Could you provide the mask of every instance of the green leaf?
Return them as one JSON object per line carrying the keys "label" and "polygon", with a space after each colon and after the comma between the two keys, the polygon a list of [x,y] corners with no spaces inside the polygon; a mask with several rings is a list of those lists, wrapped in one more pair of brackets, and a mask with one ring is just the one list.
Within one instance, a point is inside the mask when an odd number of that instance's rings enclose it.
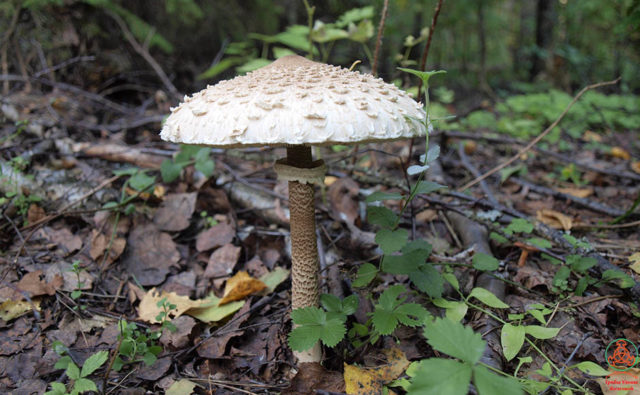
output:
{"label": "green leaf", "polygon": [[154,364],[156,362],[157,358],[157,357],[154,353],[150,352],[146,352],[143,356],[142,360],[143,362],[146,366],[150,366]]}
{"label": "green leaf", "polygon": [[472,364],[478,363],[486,347],[486,343],[482,338],[480,334],[474,332],[471,328],[447,319],[436,318],[433,322],[427,322],[424,331],[424,336],[428,339],[428,343],[435,349],[439,351]]}
{"label": "green leaf", "polygon": [[435,191],[440,189],[447,188],[447,186],[439,184],[434,182],[423,180],[416,184],[415,183],[413,190],[415,194],[428,194]]}
{"label": "green leaf", "polygon": [[359,299],[357,295],[354,294],[347,297],[342,300],[342,312],[346,315],[350,315],[354,314],[357,310],[359,303]]}
{"label": "green leaf", "polygon": [[561,266],[556,273],[552,281],[553,286],[558,287],[562,289],[566,288],[568,278],[571,272],[570,271],[569,267],[565,266]]}
{"label": "green leaf", "polygon": [[61,383],[57,382],[51,382],[50,385],[52,389],[51,391],[48,391],[43,394],[45,395],[63,395],[67,393],[65,385]]}
{"label": "green leaf", "polygon": [[518,380],[512,377],[507,377],[495,374],[485,367],[481,365],[477,365],[473,367],[473,381],[478,390],[479,395],[515,395],[522,394],[523,392]]}
{"label": "green leaf", "polygon": [[319,340],[329,347],[333,347],[341,341],[346,333],[346,328],[344,324],[344,316],[340,317],[334,316],[330,318],[325,311],[315,307],[306,307],[300,309],[292,310],[291,317],[295,325],[297,325],[289,335],[289,344],[292,349],[298,351],[308,350]]}
{"label": "green leaf", "polygon": [[130,178],[128,182],[131,187],[137,191],[142,191],[151,186],[156,180],[155,176],[148,176],[144,171],[139,171]]}
{"label": "green leaf", "polygon": [[493,271],[498,269],[499,265],[499,261],[494,257],[490,255],[483,253],[476,253],[473,257],[473,267],[478,270],[485,271]]}
{"label": "green leaf", "polygon": [[80,378],[80,371],[78,367],[75,363],[71,362],[67,367],[66,372],[67,376],[72,380],[76,380]]}
{"label": "green leaf", "polygon": [[501,333],[501,343],[503,351],[505,358],[509,361],[516,357],[521,348],[524,343],[525,337],[525,328],[522,326],[515,326],[508,323],[503,326]]}
{"label": "green leaf", "polygon": [[91,391],[97,392],[98,391],[95,383],[91,380],[84,378],[80,378],[74,382],[74,390],[79,392],[80,393]]}
{"label": "green leaf", "polygon": [[539,248],[543,249],[547,249],[552,247],[552,243],[549,241],[545,239],[539,238],[530,238],[526,240],[526,243]]}
{"label": "green leaf", "polygon": [[529,310],[526,312],[530,314],[536,319],[543,324],[546,324],[546,320],[542,311],[534,309],[533,310]]}
{"label": "green leaf", "polygon": [[378,191],[376,191],[369,195],[365,200],[366,203],[371,203],[379,201],[388,200],[399,200],[403,199],[403,195],[402,195],[398,193],[393,193]]}
{"label": "green leaf", "polygon": [[90,375],[104,364],[108,358],[108,351],[99,351],[88,358],[84,363],[82,367],[81,374],[82,377],[86,377]]}
{"label": "green leaf", "polygon": [[587,275],[585,276],[580,278],[577,283],[575,288],[574,293],[577,296],[582,296],[589,284],[589,278],[591,278]]}
{"label": "green leaf", "polygon": [[351,295],[342,300],[337,297],[333,295],[327,294],[321,294],[320,297],[320,301],[323,308],[328,312],[334,313],[338,313],[344,315],[350,315],[354,313],[357,309],[359,300],[357,295]]}
{"label": "green leaf", "polygon": [[603,368],[599,365],[593,362],[588,361],[584,361],[572,366],[571,368],[577,368],[581,371],[592,376],[607,376],[612,373]]}
{"label": "green leaf", "polygon": [[602,277],[603,280],[609,282],[607,281],[620,280],[617,285],[621,288],[629,288],[634,286],[635,282],[632,277],[619,270],[614,269],[610,269],[603,272]]}
{"label": "green leaf", "polygon": [[469,293],[468,299],[474,297],[479,300],[483,303],[491,307],[496,308],[509,308],[509,306],[503,302],[491,292],[485,289],[480,287],[476,287]]}
{"label": "green leaf", "polygon": [[549,339],[554,337],[557,335],[561,328],[549,328],[541,326],[535,325],[529,325],[524,327],[527,334],[532,336],[538,339]]}
{"label": "green leaf", "polygon": [[459,283],[457,277],[452,273],[443,273],[442,275],[445,280],[456,290],[460,290]]}
{"label": "green leaf", "polygon": [[443,70],[431,71],[423,71],[405,68],[397,68],[400,70],[414,75],[421,79],[426,89],[427,88],[429,87],[429,80],[432,76],[440,74],[444,74],[447,72]]}
{"label": "green leaf", "polygon": [[382,335],[387,335],[393,333],[399,322],[409,326],[418,326],[424,319],[428,313],[425,308],[415,303],[403,304],[405,297],[399,298],[400,295],[407,291],[403,285],[396,285],[390,287],[381,294],[376,305],[374,311],[371,315],[374,328]]}
{"label": "green leaf", "polygon": [[384,228],[392,228],[396,223],[398,219],[397,215],[391,210],[385,207],[381,206],[368,206],[367,210],[367,214],[368,222],[373,225],[378,225]]}
{"label": "green leaf", "polygon": [[468,306],[466,303],[459,301],[451,301],[439,298],[433,299],[433,303],[438,307],[445,308],[446,312],[445,313],[447,319],[457,322],[459,322],[463,319],[466,314],[468,310]]}
{"label": "green leaf", "polygon": [[407,229],[398,229],[394,230],[386,229],[382,229],[375,235],[375,240],[385,254],[389,254],[393,252],[398,251],[404,247],[407,243],[409,235]]}
{"label": "green leaf", "polygon": [[584,257],[580,255],[570,255],[565,258],[567,264],[571,267],[572,270],[578,273],[585,273],[589,269],[597,264],[597,260],[592,257]]}
{"label": "green leaf", "polygon": [[496,243],[504,244],[508,243],[508,239],[499,234],[495,232],[491,232],[489,236],[491,240],[498,242]]}
{"label": "green leaf", "polygon": [[70,356],[63,356],[58,360],[54,366],[55,369],[67,369],[70,363],[74,363],[73,362]]}
{"label": "green leaf", "polygon": [[527,233],[527,234],[531,233],[534,227],[530,222],[524,219],[518,218],[514,218],[505,230],[512,233]]}
{"label": "green leaf", "polygon": [[162,179],[164,183],[170,183],[179,177],[183,168],[183,164],[175,163],[169,159],[165,159],[162,163],[160,168],[161,174]]}
{"label": "green leaf", "polygon": [[374,6],[367,6],[360,8],[354,8],[347,11],[338,18],[335,24],[338,27],[344,27],[352,23],[358,22],[363,19],[368,19],[373,18],[374,14]]}
{"label": "green leaf", "polygon": [[416,368],[415,373],[407,390],[407,395],[464,395],[468,393],[472,370],[470,365],[466,363],[462,363],[454,360],[438,358],[431,358],[420,361]]}
{"label": "green leaf", "polygon": [[421,253],[419,249],[406,254],[400,255],[385,255],[382,261],[381,269],[384,272],[392,274],[409,274],[419,270],[419,265],[425,262],[424,254]]}
{"label": "green leaf", "polygon": [[129,167],[127,168],[121,169],[117,169],[113,170],[113,174],[117,176],[131,176],[137,173],[137,172],[141,170],[135,167]]}
{"label": "green leaf", "polygon": [[363,287],[367,285],[377,276],[378,270],[373,264],[369,263],[364,263],[366,264],[361,265],[356,275],[356,279],[353,281],[352,286],[357,288],[359,287]]}
{"label": "green leaf", "polygon": [[194,145],[184,144],[180,146],[180,150],[175,157],[175,163],[179,163],[184,164],[190,161],[203,147],[202,146]]}
{"label": "green leaf", "polygon": [[444,290],[444,280],[439,271],[434,268],[432,264],[422,264],[417,271],[409,272],[409,278],[414,285],[421,291],[433,298],[440,298]]}
{"label": "green leaf", "polygon": [[207,160],[200,161],[196,161],[194,166],[196,170],[201,172],[204,176],[208,178],[212,176],[215,168],[215,163],[214,161],[210,159],[205,159]]}
{"label": "green leaf", "polygon": [[196,79],[199,80],[212,78],[230,68],[244,62],[246,58],[237,56],[227,57],[221,60],[197,76]]}

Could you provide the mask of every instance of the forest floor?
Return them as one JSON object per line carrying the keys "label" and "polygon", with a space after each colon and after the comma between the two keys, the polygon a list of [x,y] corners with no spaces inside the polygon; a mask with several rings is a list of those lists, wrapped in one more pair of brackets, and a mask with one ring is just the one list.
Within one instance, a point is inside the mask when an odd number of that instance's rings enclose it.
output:
{"label": "forest floor", "polygon": [[[424,151],[424,140],[402,141],[348,148],[321,148],[315,151],[329,166],[325,185],[318,188],[316,212],[323,292],[342,298],[358,294],[360,303],[347,325],[362,324],[335,347],[325,348],[323,365],[297,367],[287,340],[291,329],[287,184],[276,180],[271,164],[285,154],[282,148],[237,150],[181,147],[159,140],[160,121],[168,111],[168,100],[161,91],[144,98],[137,108],[64,83],[35,81],[27,89],[21,84],[2,99],[0,143],[1,183],[0,264],[0,392],[19,394],[64,391],[82,385],[108,393],[139,393],[171,391],[175,393],[342,393],[368,378],[372,393],[403,376],[408,363],[442,355],[431,347],[420,326],[400,326],[389,336],[372,337],[370,317],[381,292],[398,283],[413,291],[420,287],[409,274],[381,272],[363,288],[352,284],[364,262],[378,265],[382,253],[375,240],[377,226],[368,223],[366,197],[375,191],[405,194],[416,181],[405,174],[409,154],[413,164]],[[515,155],[528,141],[502,135],[486,128],[436,131],[430,138],[441,147],[441,156],[426,177],[449,187],[416,197],[399,221],[412,240],[426,240],[431,246],[430,267],[451,276],[434,280],[441,292],[409,292],[409,300],[425,307],[434,316],[454,317],[481,334],[488,343],[483,362],[518,379],[529,392],[575,390],[609,393],[602,372],[579,362],[592,362],[608,370],[605,350],[617,338],[640,344],[640,285],[640,237],[637,204],[640,193],[638,130],[583,131],[577,139],[562,135],[570,149],[558,150],[554,144],[539,144],[518,156],[513,165],[460,192],[460,187]],[[504,335],[514,327],[526,327],[528,343],[512,344]],[[466,295],[478,287],[487,289],[508,307],[481,296],[476,302]],[[399,214],[399,200],[384,200],[386,207]],[[495,105],[484,103],[481,110],[491,114]],[[393,366],[393,373],[380,373],[381,366]],[[397,381],[393,391],[403,393],[403,383]],[[452,112],[465,113],[465,109],[451,107]],[[540,327],[560,330],[536,332]]]}

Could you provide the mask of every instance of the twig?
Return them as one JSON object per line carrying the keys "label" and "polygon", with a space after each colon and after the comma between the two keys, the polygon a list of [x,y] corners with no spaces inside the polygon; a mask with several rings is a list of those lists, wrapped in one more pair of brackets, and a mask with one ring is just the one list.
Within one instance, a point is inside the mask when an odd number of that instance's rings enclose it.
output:
{"label": "twig", "polygon": [[388,11],[388,0],[384,0],[383,7],[379,24],[378,29],[376,40],[376,44],[374,52],[371,75],[377,76],[377,68],[382,40],[384,27]]}
{"label": "twig", "polygon": [[125,37],[137,53],[142,56],[153,69],[167,89],[175,99],[180,100],[181,95],[161,67],[148,51],[148,49],[140,45],[128,28],[126,24],[121,17],[113,13],[108,14],[114,19],[121,29]]}
{"label": "twig", "polygon": [[[439,14],[442,6],[443,0],[439,0],[435,8],[434,13],[428,35],[424,50],[422,56],[420,64],[420,70],[425,71],[428,55],[430,48],[432,37],[436,27]],[[421,97],[422,81],[420,79],[418,89],[418,93],[417,98]]]}
{"label": "twig", "polygon": [[[481,175],[478,169],[472,164],[467,156],[464,151],[464,145],[461,143],[458,148],[458,154],[464,167],[475,177],[477,177]],[[480,186],[489,201],[496,206],[500,207],[501,205],[496,198],[493,193],[484,180],[480,182]]]}
{"label": "twig", "polygon": [[[588,338],[592,335],[591,331],[583,334],[583,336],[574,349],[563,365],[558,372],[558,377],[563,377],[564,372],[567,366],[571,361],[577,352],[586,340]],[[551,386],[549,386],[539,393],[539,395],[542,395],[546,393],[549,388],[551,388]]]}
{"label": "twig", "polygon": [[36,78],[40,77],[45,74],[54,71],[64,68],[74,63],[80,62],[91,61],[95,61],[95,56],[79,56],[64,61],[54,66],[48,67],[34,74],[33,77]]}
{"label": "twig", "polygon": [[598,83],[586,86],[577,94],[560,115],[551,125],[507,161],[495,167],[481,176],[464,185],[457,190],[462,191],[467,189],[506,167],[520,158],[520,156],[528,151],[555,128],[560,122],[572,107],[580,98],[585,93],[590,90],[609,85],[613,85],[619,82],[621,78],[619,76],[617,79],[610,81]]}

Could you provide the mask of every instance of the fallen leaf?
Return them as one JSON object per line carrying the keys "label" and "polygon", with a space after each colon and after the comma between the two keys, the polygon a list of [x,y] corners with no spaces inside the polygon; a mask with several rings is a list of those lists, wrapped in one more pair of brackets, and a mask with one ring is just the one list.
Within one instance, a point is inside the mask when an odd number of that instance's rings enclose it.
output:
{"label": "fallen leaf", "polygon": [[570,230],[572,227],[572,219],[565,215],[556,211],[547,209],[542,209],[536,213],[536,218],[541,222],[553,228],[559,229]]}
{"label": "fallen leaf", "polygon": [[176,266],[180,258],[176,245],[168,233],[160,232],[154,224],[146,224],[134,228],[127,240],[128,248],[123,261],[124,266],[130,274],[134,275],[138,282],[143,286],[150,286],[157,285],[164,281],[169,272],[170,267]]}
{"label": "fallen leaf", "polygon": [[640,174],[640,161],[635,162],[631,163],[631,169],[636,173]]}
{"label": "fallen leaf", "polygon": [[385,384],[399,377],[405,370],[409,366],[409,362],[402,351],[397,348],[384,349],[388,363],[374,368],[360,367],[353,365],[344,364],[344,378],[346,386],[346,394],[381,394]]}
{"label": "fallen leaf", "polygon": [[137,372],[137,377],[143,379],[143,380],[156,381],[162,377],[172,366],[173,362],[171,357],[165,357],[157,360],[150,366],[143,365]]}
{"label": "fallen leaf", "polygon": [[198,252],[210,250],[232,242],[235,235],[235,229],[229,224],[224,222],[213,226],[210,228],[198,234],[196,241],[196,248]]}
{"label": "fallen leaf", "polygon": [[68,228],[54,229],[50,227],[44,227],[39,231],[39,235],[56,244],[60,248],[64,250],[67,255],[73,252],[82,248],[82,239],[77,235],[72,234]]}
{"label": "fallen leaf", "polygon": [[173,332],[166,328],[163,329],[162,334],[159,340],[165,347],[170,345],[177,349],[185,347],[189,344],[189,338],[193,329],[196,324],[195,320],[191,316],[184,315],[172,320],[171,323],[175,326],[177,330]]}
{"label": "fallen leaf", "polygon": [[47,282],[45,276],[41,270],[36,270],[23,276],[21,280],[16,285],[19,290],[26,292],[32,297],[43,295],[54,295],[57,288],[63,285],[63,278],[58,275],[53,277],[50,282]]}
{"label": "fallen leaf", "polygon": [[246,301],[239,301],[228,303],[224,305],[220,305],[221,299],[212,294],[202,301],[202,304],[198,307],[192,308],[184,313],[187,314],[203,322],[211,323],[213,322],[217,322],[227,317],[243,307]]}
{"label": "fallen leaf", "polygon": [[325,186],[330,186],[338,180],[338,178],[334,176],[325,176],[324,182]]}
{"label": "fallen leaf", "polygon": [[632,254],[628,259],[631,264],[630,267],[632,270],[638,274],[640,274],[640,252],[635,252],[637,253]]}
{"label": "fallen leaf", "polygon": [[150,289],[142,299],[138,308],[138,317],[142,320],[151,323],[157,323],[161,322],[156,317],[165,310],[157,305],[163,298],[166,298],[168,303],[174,304],[177,308],[170,310],[169,314],[171,318],[177,318],[188,310],[202,305],[204,300],[192,300],[187,296],[181,296],[171,292],[172,293],[162,292],[158,293],[155,288]]}
{"label": "fallen leaf", "polygon": [[227,344],[231,338],[240,336],[245,332],[239,328],[249,317],[250,304],[246,303],[234,316],[227,325],[224,326],[220,333],[215,332],[209,337],[199,344],[197,350],[199,356],[210,359],[220,358],[225,355]]}
{"label": "fallen leaf", "polygon": [[32,224],[38,221],[46,216],[45,210],[41,208],[41,207],[34,203],[32,203],[29,207],[27,214],[27,220],[29,224]]}
{"label": "fallen leaf", "polygon": [[230,302],[240,300],[250,295],[264,290],[266,286],[262,281],[250,277],[246,271],[240,271],[226,282],[225,288],[222,300],[220,302],[220,306]]}
{"label": "fallen leaf", "polygon": [[[92,288],[93,278],[87,270],[80,270],[79,280],[77,274],[72,271],[72,265],[65,262],[59,262],[48,265],[45,274],[45,279],[49,284],[54,284],[56,289],[60,289],[67,292],[71,292],[77,289],[87,290]],[[62,281],[58,280],[59,277]]]}
{"label": "fallen leaf", "polygon": [[616,146],[611,148],[610,154],[614,157],[619,158],[624,160],[628,160],[630,159],[630,155],[626,150],[621,147]]}
{"label": "fallen leaf", "polygon": [[594,192],[593,188],[573,188],[569,187],[571,188],[557,188],[557,191],[565,194],[574,196],[580,198],[585,198],[592,195]]}
{"label": "fallen leaf", "polygon": [[327,195],[330,202],[331,213],[334,218],[352,226],[359,217],[359,205],[357,198],[359,191],[359,186],[352,178],[341,178],[329,186]]}
{"label": "fallen leaf", "polygon": [[32,304],[26,301],[19,300],[21,301],[8,300],[0,304],[0,319],[8,322],[12,320],[28,313],[34,308],[38,311],[40,311],[40,301],[41,300],[37,299],[32,300]]}
{"label": "fallen leaf", "polygon": [[156,212],[152,221],[162,230],[167,231],[181,231],[187,228],[190,224],[190,219],[194,213],[197,196],[197,193],[180,193],[167,195],[160,207]]}
{"label": "fallen leaf", "polygon": [[234,246],[233,244],[225,244],[225,245],[215,250],[211,255],[204,273],[204,278],[218,278],[230,275],[239,258],[241,251],[241,247]]}
{"label": "fallen leaf", "polygon": [[93,260],[102,264],[103,256],[104,252],[109,248],[109,254],[105,261],[105,265],[107,266],[114,262],[123,253],[126,246],[126,240],[122,237],[115,237],[112,241],[111,237],[104,234],[98,230],[94,229],[91,236],[91,245],[89,253]]}
{"label": "fallen leaf", "polygon": [[166,395],[189,395],[193,393],[196,386],[196,384],[189,380],[185,379],[181,379],[175,382],[166,390]]}
{"label": "fallen leaf", "polygon": [[583,140],[589,142],[602,142],[602,137],[601,135],[590,130],[587,130],[583,133],[582,138]]}
{"label": "fallen leaf", "polygon": [[282,392],[282,395],[303,395],[316,393],[320,390],[327,391],[333,393],[341,393],[345,391],[345,384],[343,376],[338,372],[330,371],[326,369],[318,363],[300,363],[298,366],[298,372],[291,381],[290,386]]}
{"label": "fallen leaf", "polygon": [[267,273],[260,277],[260,281],[264,283],[266,287],[266,291],[269,293],[274,292],[278,285],[285,281],[289,276],[289,270],[285,269],[281,267],[277,267],[272,271]]}

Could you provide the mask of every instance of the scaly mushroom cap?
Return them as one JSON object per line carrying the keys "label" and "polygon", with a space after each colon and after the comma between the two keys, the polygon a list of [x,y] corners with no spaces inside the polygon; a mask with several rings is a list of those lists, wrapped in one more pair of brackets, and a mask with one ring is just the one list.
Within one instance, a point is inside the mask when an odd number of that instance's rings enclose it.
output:
{"label": "scaly mushroom cap", "polygon": [[335,66],[314,62],[296,55],[281,58],[269,65],[242,76],[220,82],[188,97],[177,107],[173,108],[161,132],[162,139],[174,142],[227,147],[304,144],[310,145],[348,144],[415,137],[425,133],[424,119],[425,115],[421,105],[417,103],[403,91],[371,75],[354,72]]}

